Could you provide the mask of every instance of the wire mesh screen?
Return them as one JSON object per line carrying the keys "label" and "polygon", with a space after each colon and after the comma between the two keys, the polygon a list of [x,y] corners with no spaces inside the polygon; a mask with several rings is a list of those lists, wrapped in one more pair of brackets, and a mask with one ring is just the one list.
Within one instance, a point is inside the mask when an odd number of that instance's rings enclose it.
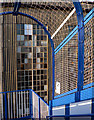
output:
{"label": "wire mesh screen", "polygon": [[[16,80],[17,84],[16,88],[19,89],[28,89],[28,87],[18,87],[21,86],[28,86],[34,90],[42,97],[43,95],[44,94],[45,98],[44,98],[47,102],[48,92],[47,90],[50,85],[47,85],[52,83],[47,81],[45,80],[44,79],[48,78],[47,76],[52,75],[46,72],[48,71],[39,70],[38,68],[36,71],[36,64],[35,64],[37,60],[35,57],[32,57],[32,61],[29,61],[32,63],[33,60],[33,64],[31,67],[33,66],[34,70],[30,71],[30,69],[29,69],[26,71],[25,72],[25,67],[27,67],[28,66],[26,63],[26,66],[20,61],[24,61],[27,62],[27,59],[23,57],[27,54],[25,50],[22,54],[22,48],[23,46],[25,47],[26,45],[22,45],[24,44],[28,41],[25,40],[28,40],[29,36],[24,36],[24,32],[25,28],[23,26],[25,25],[36,24],[33,20],[29,20],[31,19],[20,15],[16,16],[10,15],[4,15],[2,19],[4,20],[4,24],[6,24],[4,30],[6,30],[5,34],[7,34],[6,37],[9,33],[8,34],[7,29],[14,32],[15,29],[15,35],[11,33],[12,34],[8,36],[10,36],[9,39],[11,42],[15,41],[14,38],[16,39],[17,44],[13,43],[16,45],[15,52],[15,60],[17,60],[13,63],[17,63],[17,66],[14,67],[17,69],[17,76]],[[73,2],[68,2],[62,1],[64,2],[22,2],[19,11],[20,12],[28,14],[36,18],[37,19],[46,26],[49,28],[47,28],[54,42],[55,48],[59,45],[62,40],[72,31],[77,24],[75,8],[74,7]],[[12,2],[5,2],[1,4],[2,7],[1,12],[9,11],[13,11],[14,5],[14,3]],[[41,30],[40,26],[38,30],[34,28],[33,32],[35,36],[35,39],[37,39],[39,38],[35,35],[38,35],[39,30]],[[44,65],[40,64],[45,67],[45,63],[47,63],[50,60],[46,60],[46,57],[44,55],[43,61],[41,56],[40,60],[41,60],[43,64]],[[34,45],[31,53],[33,53],[36,49]],[[44,93],[42,93],[41,94],[40,90],[44,90]],[[47,75],[43,76],[43,74],[45,71]],[[50,76],[49,79],[50,82],[52,78]],[[29,77],[28,73],[32,72]],[[18,38],[20,35],[20,40],[17,40]],[[9,47],[8,43],[5,47]],[[58,27],[61,30],[57,31]],[[66,21],[64,24],[64,20],[66,19]],[[41,54],[43,54],[43,51],[41,51]],[[48,68],[52,69],[52,68],[48,66]],[[41,78],[39,75],[41,72]],[[29,63],[29,67],[30,68],[31,63],[30,65]],[[25,74],[24,78],[23,75],[23,74]],[[8,40],[4,38],[6,41]],[[23,43],[23,39],[24,39],[24,43]],[[11,49],[14,49],[14,47],[12,46],[13,48]],[[28,79],[28,83],[26,82]],[[33,43],[35,40],[34,41],[31,42]],[[11,58],[8,59],[11,60]],[[21,64],[21,65],[19,64],[20,62]],[[39,65],[38,63],[37,67]],[[31,80],[29,81],[28,78],[29,79]],[[9,26],[8,28],[7,25]],[[14,27],[17,26],[19,27]],[[56,34],[54,33],[57,32]],[[68,18],[69,16],[69,20]],[[7,24],[11,24],[9,25]],[[61,26],[62,24],[62,28]],[[50,46],[49,44],[48,46]],[[51,56],[50,54],[49,56]],[[46,62],[44,61],[48,61]],[[50,69],[49,71],[51,71]],[[18,73],[19,71],[19,75]],[[31,75],[32,73],[32,77]],[[43,80],[41,79],[43,78]],[[35,32],[37,33],[34,33]],[[32,38],[33,40],[33,37]],[[39,61],[39,58],[38,59]],[[41,81],[38,81],[39,80]]]}
{"label": "wire mesh screen", "polygon": [[[76,26],[77,25],[77,17],[76,17],[76,12],[73,12],[74,9],[72,11],[70,11],[70,14],[68,16],[72,13],[72,14],[66,22],[61,28],[53,38],[55,49],[69,34]],[[67,19],[67,17],[65,18],[65,21]],[[65,11],[65,14],[66,14],[66,11]],[[73,12],[73,13],[72,12]],[[63,21],[64,22],[64,21]],[[62,25],[62,24],[61,25]]]}
{"label": "wire mesh screen", "polygon": [[0,94],[0,120],[2,119],[4,115],[3,110],[4,109],[3,106],[3,94]]}
{"label": "wire mesh screen", "polygon": [[[77,59],[78,61],[78,36],[77,34],[61,49],[55,56],[55,84],[56,82],[55,86],[56,88],[55,92],[57,94],[55,95],[60,94],[67,92],[76,88],[77,88],[77,81],[78,63]],[[60,90],[58,92],[57,88],[58,90],[58,84],[60,84],[59,87]]]}
{"label": "wire mesh screen", "polygon": [[[55,40],[55,46],[59,45],[56,47],[55,52],[56,56],[55,54],[55,93],[56,95],[64,93],[74,89],[77,88],[78,64],[78,37],[77,33],[66,45],[61,45],[63,41],[69,38],[65,36],[68,34],[70,35],[72,29],[74,32],[74,28],[77,24],[76,14],[74,13],[69,19],[63,27],[62,27],[54,38]],[[92,18],[85,26],[85,35],[84,52],[84,85],[88,84],[93,82],[93,35],[94,37],[93,32],[94,31],[93,24],[94,18]],[[93,6],[92,2],[82,2],[81,5],[82,5],[83,13],[84,17],[89,13],[94,6]],[[63,48],[61,49],[60,48],[60,46],[63,46]],[[74,18],[75,20],[74,24],[73,22],[72,24]],[[75,44],[73,41],[74,38]],[[66,28],[66,29],[63,28],[67,27]],[[65,39],[64,39],[65,37],[67,38]],[[59,33],[61,32],[62,34]],[[58,50],[59,49],[60,49],[60,51]]]}
{"label": "wire mesh screen", "polygon": [[94,38],[94,24],[93,26],[94,22],[94,18],[92,18],[85,26],[85,34],[84,49],[84,85],[94,82],[94,81],[93,77],[94,79],[93,73],[94,75],[93,70],[93,68],[94,64],[93,66],[94,56],[94,40],[93,42]]}
{"label": "wire mesh screen", "polygon": [[28,116],[30,115],[29,106],[30,108],[29,103],[29,91],[21,91],[17,92],[14,92],[0,93],[0,118],[1,118],[0,120],[3,120],[7,118],[8,119],[14,119]]}
{"label": "wire mesh screen", "polygon": [[32,98],[33,102],[33,118],[39,118],[39,114],[37,113],[39,112],[38,109],[39,111],[38,106],[38,96],[34,93],[32,93],[32,96],[33,100]]}
{"label": "wire mesh screen", "polygon": [[[55,48],[68,36],[75,27],[77,24],[77,18],[75,10],[73,3],[68,1],[68,2],[62,1],[64,2],[22,2],[20,7],[19,12],[25,13],[34,17],[37,19],[46,26],[48,26],[48,30],[54,42]],[[55,85],[59,83],[60,85],[60,91],[55,94],[59,94],[75,89],[77,86],[77,58],[78,54],[77,52],[78,48],[77,41],[77,36],[79,35],[75,35],[55,56],[55,61],[56,65],[55,68]],[[35,57],[32,58],[34,70],[30,71],[23,71],[22,74],[24,73],[29,75],[30,74],[32,74],[32,76],[30,75],[30,77],[25,76],[26,77],[22,78],[22,76],[19,77],[19,86],[23,84],[25,84],[26,87],[28,83],[30,86],[35,86],[33,87],[32,88],[42,97],[44,94],[45,98],[43,99],[47,100],[48,94],[47,92],[46,92],[49,85],[47,86],[48,81],[43,80],[47,78],[47,71],[40,69],[42,70],[36,69],[36,68],[37,60],[42,62],[39,63],[44,63],[43,64],[39,64],[37,65],[38,67],[41,65],[43,69],[44,66],[48,67],[47,66],[47,65],[48,64],[44,65],[45,60],[47,63],[47,59],[44,59],[47,57],[47,54],[43,55],[43,51],[48,50],[44,48],[40,50],[39,48],[35,48],[35,46],[32,47],[34,47],[31,51],[42,51],[37,55],[42,56],[40,55],[46,56],[46,57],[41,57],[37,59]],[[85,64],[84,69],[85,67],[84,80],[84,85],[90,83],[93,79],[93,74],[92,76],[93,68],[93,62],[89,62],[89,60],[92,61],[92,55],[90,54],[93,54],[91,48],[93,44],[92,42],[89,42],[89,40],[93,39],[93,28],[91,24],[93,24],[93,18],[91,23],[91,20],[85,27]],[[5,31],[4,34],[6,34],[6,39],[4,38],[6,41],[5,48],[9,48],[10,46],[7,47],[9,41],[12,43],[13,41],[14,36],[9,37],[9,40],[7,40],[8,34],[6,30],[6,28],[10,30],[12,34],[13,26],[13,22],[20,25],[17,26],[21,26],[20,28],[25,25],[21,25],[23,24],[30,24],[35,23],[30,20],[30,18],[27,18],[23,16],[18,15],[18,16],[9,15],[5,15],[2,17],[0,16],[1,19],[3,20],[5,25],[3,26]],[[13,11],[14,7],[14,3],[11,2],[1,3],[0,10],[2,12],[9,11]],[[89,2],[83,2],[81,3],[82,7],[84,16],[93,8],[93,4]],[[34,38],[31,39],[35,39],[40,40],[39,43],[38,41],[40,47],[40,41],[43,41],[35,35],[41,34],[40,33],[40,29],[39,25],[35,25],[32,27],[37,26],[35,31],[35,27],[33,33],[35,34]],[[17,31],[21,34],[22,38],[20,37],[23,40],[23,34],[24,29],[23,28]],[[12,56],[7,60],[9,64],[11,62]],[[18,40],[17,44],[22,44],[23,47],[23,41],[21,41],[20,39],[20,43]],[[16,50],[16,49],[20,50],[22,45],[18,45],[18,48],[14,49]],[[28,34],[25,39],[28,40],[31,36],[27,36],[30,34]],[[40,93],[40,89],[45,90],[44,93]],[[24,67],[24,65],[21,65],[20,67],[22,71]],[[6,54],[11,52],[4,49]],[[8,77],[7,84],[8,82],[10,77],[11,79],[11,77],[8,73]],[[7,24],[8,22],[12,25],[10,28]],[[26,55],[23,55],[19,57],[23,59]],[[30,78],[30,82],[26,83],[27,79],[28,79]],[[6,61],[7,55],[6,57],[5,55],[5,63]],[[15,83],[17,78],[15,76]],[[5,72],[8,71],[7,67]],[[24,79],[25,83],[23,83],[23,78]],[[26,30],[30,32],[30,29]],[[27,59],[25,59],[25,62],[27,62]],[[46,73],[46,75],[43,75],[43,73]],[[26,45],[28,43],[25,41]],[[87,45],[90,44],[90,47]],[[36,56],[36,52],[35,53],[34,55]],[[11,67],[8,66],[10,69]],[[28,67],[30,67],[31,63],[30,65]],[[20,65],[16,66],[19,67],[19,66]],[[48,68],[50,68],[49,65]],[[9,21],[14,21],[12,22]],[[45,34],[43,31],[42,32]],[[15,63],[18,61],[14,62]],[[16,53],[15,56],[16,57]]]}
{"label": "wire mesh screen", "polygon": [[83,8],[83,13],[84,17],[89,13],[92,8],[93,10],[94,4],[91,0],[90,2],[81,2],[82,10]]}
{"label": "wire mesh screen", "polygon": [[39,118],[40,116],[41,119],[46,118],[46,116],[50,115],[49,114],[48,110],[49,112],[49,106],[46,104],[48,103],[46,103],[41,99],[40,99],[38,95],[33,92],[32,93],[32,99],[33,105],[32,103],[33,107],[33,118]]}
{"label": "wire mesh screen", "polygon": [[[7,92],[1,92],[0,95],[0,120],[4,120],[6,119],[10,120],[11,119],[26,118],[28,117],[29,118],[34,117],[32,118],[37,118],[38,120],[39,116],[41,118],[47,118],[45,117],[49,115],[48,109],[49,111],[49,107],[48,104],[43,101],[36,93],[31,90],[21,90],[23,91],[19,90],[21,91]],[[30,112],[31,110],[32,112],[32,113]],[[31,103],[32,101],[32,105]]]}
{"label": "wire mesh screen", "polygon": [[[54,42],[55,46],[55,49],[59,44],[69,33],[75,26],[77,24],[75,8],[74,7],[73,2],[68,2],[70,1],[66,2],[64,1],[62,2],[22,2],[21,5],[19,12],[27,13],[27,14],[31,15],[37,19],[43,24],[48,26],[48,30]],[[11,3],[7,3],[7,2],[2,4],[2,10],[0,11],[13,11],[14,4],[10,2]],[[54,35],[58,28],[60,29],[59,33],[57,32],[59,34]],[[63,33],[62,40],[60,37]],[[67,22],[65,24],[64,22],[65,20],[65,18]],[[67,17],[71,18],[70,19],[69,21]],[[63,32],[67,31],[66,34]],[[63,26],[63,22],[64,24]]]}
{"label": "wire mesh screen", "polygon": [[49,115],[49,108],[47,104],[45,103],[40,99],[40,118],[47,118],[45,117]]}

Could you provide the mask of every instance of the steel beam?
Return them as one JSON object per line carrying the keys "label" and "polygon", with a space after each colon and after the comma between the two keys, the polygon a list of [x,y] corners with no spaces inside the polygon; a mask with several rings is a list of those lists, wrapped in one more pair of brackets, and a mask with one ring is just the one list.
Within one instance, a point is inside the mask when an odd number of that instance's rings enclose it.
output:
{"label": "steel beam", "polygon": [[76,97],[76,101],[79,101],[80,100],[79,96],[80,98],[80,94],[79,90],[80,92],[83,88],[84,74],[84,21],[83,12],[80,2],[73,2],[73,3],[75,7],[77,16],[78,24],[78,77],[77,86],[78,94],[79,92],[77,99]]}
{"label": "steel beam", "polygon": [[21,2],[15,2],[14,6],[13,15],[17,15],[19,10],[21,6]]}

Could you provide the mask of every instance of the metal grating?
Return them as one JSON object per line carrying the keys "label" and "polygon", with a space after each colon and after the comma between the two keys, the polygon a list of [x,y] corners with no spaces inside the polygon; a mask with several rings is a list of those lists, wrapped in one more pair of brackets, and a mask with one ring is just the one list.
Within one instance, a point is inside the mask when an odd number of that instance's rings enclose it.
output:
{"label": "metal grating", "polygon": [[[78,36],[77,34],[61,49],[55,56],[55,81],[57,84],[58,81],[60,84],[60,91],[59,95],[60,94],[67,92],[76,88],[77,88],[77,79],[78,69],[78,65],[77,67],[78,63],[77,61],[78,59],[78,55],[77,57],[78,53]],[[58,95],[57,92],[56,95]],[[55,87],[56,85],[55,83]]]}
{"label": "metal grating", "polygon": [[93,60],[94,62],[93,58],[94,60],[94,40],[93,42],[94,38],[94,24],[93,26],[94,22],[94,18],[92,18],[85,26],[85,34],[84,49],[84,85],[94,82],[94,74],[93,69],[94,71],[94,65]]}

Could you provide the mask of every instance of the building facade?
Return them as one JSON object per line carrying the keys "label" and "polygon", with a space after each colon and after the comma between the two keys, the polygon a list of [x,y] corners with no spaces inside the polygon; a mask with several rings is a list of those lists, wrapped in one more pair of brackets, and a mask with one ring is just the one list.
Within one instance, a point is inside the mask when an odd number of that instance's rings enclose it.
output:
{"label": "building facade", "polygon": [[[9,91],[27,89],[31,89],[35,91],[39,96],[47,102],[48,100],[48,91],[49,87],[48,83],[48,79],[50,79],[50,86],[51,84],[51,78],[48,73],[48,46],[51,47],[47,44],[50,44],[48,37],[44,30],[44,29],[31,19],[26,17],[19,16],[7,15],[2,16],[1,31],[3,31],[3,34],[1,34],[2,39],[0,39],[1,40],[0,45],[1,51],[0,60],[2,60],[2,63],[0,67],[2,68],[0,73],[1,75],[1,91]],[[49,58],[50,60],[49,65],[51,61],[51,52],[49,56]],[[46,25],[47,29],[49,28]],[[23,20],[20,19],[22,18]],[[49,50],[51,49],[50,47]]]}
{"label": "building facade", "polygon": [[42,98],[46,101],[47,101],[48,91],[48,37],[44,31],[42,27],[37,24],[17,24],[17,86],[18,90],[25,89],[32,89]]}

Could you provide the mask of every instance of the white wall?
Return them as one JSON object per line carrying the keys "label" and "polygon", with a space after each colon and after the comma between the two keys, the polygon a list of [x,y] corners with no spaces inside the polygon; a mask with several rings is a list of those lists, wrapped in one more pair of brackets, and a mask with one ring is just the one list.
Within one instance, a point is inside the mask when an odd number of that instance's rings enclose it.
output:
{"label": "white wall", "polygon": [[55,107],[53,107],[52,111],[53,109],[53,113],[51,114],[56,115],[65,115],[65,105],[61,106]]}

